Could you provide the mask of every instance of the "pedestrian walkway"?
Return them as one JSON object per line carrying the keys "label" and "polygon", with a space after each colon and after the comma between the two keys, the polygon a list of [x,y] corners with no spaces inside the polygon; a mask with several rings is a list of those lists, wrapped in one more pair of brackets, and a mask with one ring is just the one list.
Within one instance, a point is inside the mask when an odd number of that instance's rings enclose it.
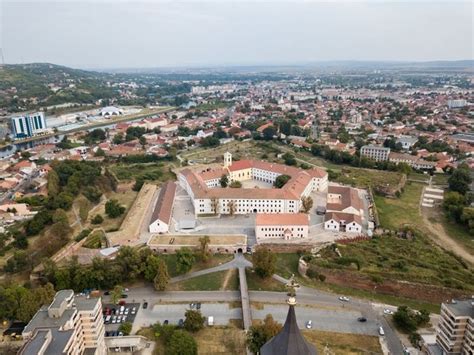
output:
{"label": "pedestrian walkway", "polygon": [[444,195],[443,197],[444,191],[441,189],[430,187],[426,187],[423,189],[423,193],[421,201],[421,206],[424,207],[428,208],[432,208],[434,207],[436,203],[441,203],[444,197]]}

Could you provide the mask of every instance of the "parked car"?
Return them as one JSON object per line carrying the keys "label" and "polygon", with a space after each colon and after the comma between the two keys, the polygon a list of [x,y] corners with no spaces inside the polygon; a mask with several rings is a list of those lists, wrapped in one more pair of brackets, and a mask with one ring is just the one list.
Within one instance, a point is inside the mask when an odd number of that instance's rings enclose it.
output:
{"label": "parked car", "polygon": [[379,329],[379,334],[380,336],[384,336],[385,335],[384,330],[382,326],[380,326]]}
{"label": "parked car", "polygon": [[166,325],[170,324],[169,323],[169,321],[168,320],[164,320],[163,324]]}
{"label": "parked car", "polygon": [[194,309],[195,307],[195,303],[190,303],[190,309]]}
{"label": "parked car", "polygon": [[143,309],[147,309],[148,307],[148,302],[144,302],[143,305]]}
{"label": "parked car", "polygon": [[110,295],[110,291],[104,291],[104,295]]}
{"label": "parked car", "polygon": [[127,294],[123,294],[122,293],[121,298],[128,298],[128,295]]}
{"label": "parked car", "polygon": [[306,327],[307,329],[311,329],[312,327],[312,320],[310,320],[306,322]]}
{"label": "parked car", "polygon": [[351,300],[347,297],[345,296],[341,296],[340,295],[339,300],[344,302],[348,302]]}
{"label": "parked car", "polygon": [[384,309],[383,313],[386,315],[392,315],[394,312],[389,309]]}
{"label": "parked car", "polygon": [[360,322],[366,322],[367,320],[367,318],[363,317],[359,317],[357,320]]}
{"label": "parked car", "polygon": [[119,305],[125,305],[126,303],[126,301],[124,300],[120,300],[119,303]]}
{"label": "parked car", "polygon": [[178,327],[183,328],[184,326],[184,320],[183,319],[179,319],[178,323]]}
{"label": "parked car", "polygon": [[201,303],[197,303],[196,305],[196,309],[199,310],[201,309]]}
{"label": "parked car", "polygon": [[131,313],[133,316],[136,312],[136,307],[133,307],[131,311]]}

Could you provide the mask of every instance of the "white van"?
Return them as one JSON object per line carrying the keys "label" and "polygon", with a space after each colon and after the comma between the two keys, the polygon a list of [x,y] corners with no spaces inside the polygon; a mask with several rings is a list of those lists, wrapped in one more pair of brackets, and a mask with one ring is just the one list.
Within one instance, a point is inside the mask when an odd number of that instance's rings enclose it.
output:
{"label": "white van", "polygon": [[214,320],[213,316],[209,316],[208,319],[208,326],[213,326],[214,324]]}
{"label": "white van", "polygon": [[379,329],[379,334],[380,336],[384,336],[385,335],[384,330],[382,326],[380,326]]}

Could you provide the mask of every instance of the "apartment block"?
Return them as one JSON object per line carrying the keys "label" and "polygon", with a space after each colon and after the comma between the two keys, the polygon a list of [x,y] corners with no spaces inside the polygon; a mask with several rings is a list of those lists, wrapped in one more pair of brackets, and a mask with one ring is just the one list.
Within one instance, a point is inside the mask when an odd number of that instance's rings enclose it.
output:
{"label": "apartment block", "polygon": [[92,355],[105,355],[107,351],[104,338],[105,336],[101,302],[99,298],[88,298],[84,296],[74,296],[73,290],[62,290],[57,292],[53,301],[49,306],[44,306],[38,311],[25,328],[22,334],[26,342],[18,354],[25,355],[37,355],[54,354],[77,355],[85,354]]}
{"label": "apartment block", "polygon": [[385,161],[389,160],[390,148],[383,147],[370,145],[368,145],[361,147],[360,153],[360,155],[369,158],[376,161]]}
{"label": "apartment block", "polygon": [[35,113],[27,114],[20,116],[16,116],[11,118],[11,124],[12,134],[14,138],[22,138],[31,137],[38,134],[44,133],[47,129],[46,121],[43,112],[37,112]]}
{"label": "apartment block", "polygon": [[443,303],[441,307],[441,316],[437,331],[437,343],[441,349],[443,355],[470,355],[474,354],[474,296],[472,299],[459,301],[455,300],[449,303]]}

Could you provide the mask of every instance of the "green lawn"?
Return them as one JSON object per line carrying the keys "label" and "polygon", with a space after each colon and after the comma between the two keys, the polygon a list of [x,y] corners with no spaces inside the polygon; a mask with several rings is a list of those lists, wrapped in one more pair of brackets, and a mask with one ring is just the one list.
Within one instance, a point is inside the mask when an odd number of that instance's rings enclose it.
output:
{"label": "green lawn", "polygon": [[379,220],[382,227],[391,229],[398,230],[400,226],[407,225],[418,227],[421,223],[421,218],[419,214],[419,203],[423,186],[421,184],[408,182],[405,187],[403,192],[400,198],[388,198],[377,195],[374,196],[376,208],[378,213]]}
{"label": "green lawn", "polygon": [[[370,240],[344,245],[338,245],[338,249],[344,258],[340,258],[330,247],[321,251],[322,258],[314,258],[312,262],[321,267],[332,269],[346,270],[366,275],[376,280],[394,280],[409,281],[417,283],[442,286],[470,291],[474,291],[474,272],[456,257],[435,245],[426,237],[418,235],[411,240],[388,236],[374,238]],[[355,266],[357,262],[360,266],[360,271]],[[352,261],[346,264],[342,261]]]}
{"label": "green lawn", "polygon": [[441,216],[440,220],[447,234],[451,237],[459,242],[468,250],[474,255],[474,236],[470,235],[468,231],[464,227],[449,220],[445,216]]}
{"label": "green lawn", "polygon": [[174,174],[169,170],[170,166],[169,163],[160,162],[158,163],[153,163],[121,164],[115,164],[110,167],[111,170],[119,180],[126,181],[134,180],[138,177],[142,177],[147,180],[154,181],[166,181],[175,178]]}
{"label": "green lawn", "polygon": [[170,285],[170,289],[185,291],[216,291],[221,289],[227,271],[222,271],[200,276],[179,282]]}
{"label": "green lawn", "polygon": [[276,270],[276,274],[286,278],[290,278],[292,274],[298,274],[298,261],[300,257],[297,253],[277,253]]}
{"label": "green lawn", "polygon": [[248,288],[249,290],[260,291],[274,291],[276,292],[287,291],[286,287],[281,283],[271,278],[266,279],[262,279],[253,272],[247,268],[246,273]]}
{"label": "green lawn", "polygon": [[391,188],[396,188],[399,184],[403,175],[398,172],[356,168],[350,167],[342,167],[340,174],[335,181],[344,184],[362,188],[372,187],[376,190],[377,188],[384,189],[388,186]]}
{"label": "green lawn", "polygon": [[[190,272],[198,271],[204,269],[210,268],[230,261],[233,259],[233,255],[229,254],[215,254],[210,257],[210,259],[205,263],[197,260],[193,266]],[[161,254],[160,257],[162,257],[166,263],[170,277],[174,277],[179,275],[177,269],[176,254]]]}

